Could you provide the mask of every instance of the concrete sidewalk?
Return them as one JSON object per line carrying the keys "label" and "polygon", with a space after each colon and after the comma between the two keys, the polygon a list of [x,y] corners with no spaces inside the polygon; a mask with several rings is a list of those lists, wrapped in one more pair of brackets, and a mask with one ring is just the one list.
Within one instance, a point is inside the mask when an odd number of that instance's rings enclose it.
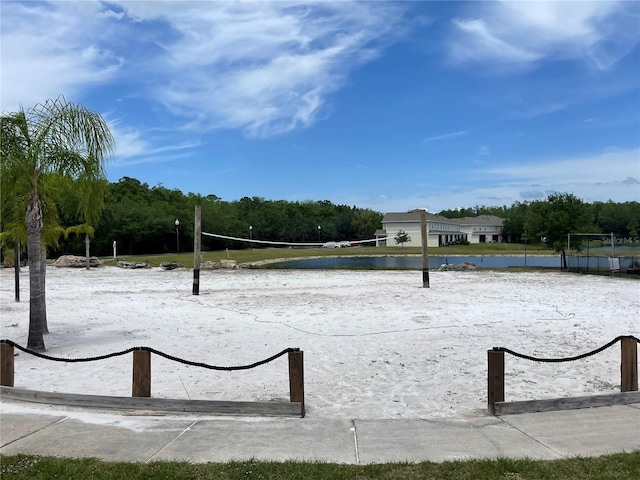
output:
{"label": "concrete sidewalk", "polygon": [[465,419],[319,419],[227,418],[217,417],[137,415],[129,414],[105,414],[26,411],[11,408],[3,401],[0,417],[0,453],[7,455],[18,453],[70,457],[94,457],[111,461],[147,462],[169,460],[196,462],[219,462],[249,459],[280,461],[289,460],[316,460],[335,463],[362,464],[407,461],[411,462],[504,457],[516,458],[551,459],[575,456],[592,456],[640,449],[640,404],[622,405],[575,410]]}

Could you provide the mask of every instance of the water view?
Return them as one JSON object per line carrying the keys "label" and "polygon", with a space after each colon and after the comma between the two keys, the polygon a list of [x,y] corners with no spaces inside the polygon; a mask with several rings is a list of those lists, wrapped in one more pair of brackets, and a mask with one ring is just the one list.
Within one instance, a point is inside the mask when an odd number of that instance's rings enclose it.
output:
{"label": "water view", "polygon": [[[266,266],[267,268],[284,269],[422,269],[422,256],[349,256],[347,257],[333,257],[311,258],[284,261],[271,264]],[[560,256],[555,256],[429,256],[429,269],[436,269],[445,264],[459,264],[463,262],[469,262],[474,264],[479,268],[536,267],[560,267]]]}

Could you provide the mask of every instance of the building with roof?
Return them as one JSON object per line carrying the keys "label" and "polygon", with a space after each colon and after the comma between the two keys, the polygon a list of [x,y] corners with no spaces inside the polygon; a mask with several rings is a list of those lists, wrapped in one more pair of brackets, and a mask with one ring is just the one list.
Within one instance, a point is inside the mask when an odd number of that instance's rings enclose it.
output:
{"label": "building with roof", "polygon": [[[432,247],[452,245],[465,241],[472,243],[500,243],[504,241],[502,233],[503,225],[503,219],[492,215],[482,215],[475,217],[449,218],[426,212],[427,244]],[[394,237],[401,231],[406,232],[412,240],[404,245],[421,247],[422,241],[420,218],[420,210],[414,210],[404,213],[397,213],[391,212],[384,215],[382,221],[382,228],[375,232],[376,246],[395,245]]]}

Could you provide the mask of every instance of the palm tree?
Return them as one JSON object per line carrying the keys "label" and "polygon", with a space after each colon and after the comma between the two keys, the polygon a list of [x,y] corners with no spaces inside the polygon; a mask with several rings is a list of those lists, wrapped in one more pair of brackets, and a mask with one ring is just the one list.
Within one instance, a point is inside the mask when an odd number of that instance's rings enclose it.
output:
{"label": "palm tree", "polygon": [[41,351],[45,349],[43,334],[45,329],[46,309],[44,286],[45,269],[41,266],[43,222],[43,181],[48,176],[58,176],[76,179],[82,178],[100,180],[105,178],[104,167],[105,159],[113,152],[114,141],[106,123],[99,114],[67,101],[62,95],[56,99],[39,104],[25,112],[22,108],[17,112],[2,114],[0,127],[1,174],[14,184],[17,191],[28,192],[24,218],[27,236],[27,250],[29,265],[30,306],[28,348]]}
{"label": "palm tree", "polygon": [[90,270],[90,239],[94,236],[95,230],[94,226],[97,225],[99,217],[105,205],[104,199],[109,185],[106,179],[96,180],[95,176],[84,174],[76,179],[62,178],[57,187],[58,194],[56,200],[62,214],[67,218],[81,221],[85,223],[68,227],[64,232],[65,240],[70,234],[85,235],[85,247],[86,269]]}

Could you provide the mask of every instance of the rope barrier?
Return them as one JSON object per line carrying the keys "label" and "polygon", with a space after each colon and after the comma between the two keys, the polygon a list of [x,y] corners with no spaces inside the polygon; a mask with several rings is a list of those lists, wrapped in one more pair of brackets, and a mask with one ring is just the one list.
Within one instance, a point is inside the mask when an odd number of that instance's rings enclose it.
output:
{"label": "rope barrier", "polygon": [[519,358],[532,361],[544,363],[555,363],[568,362],[583,359],[601,352],[618,342],[624,339],[633,339],[640,343],[640,339],[634,336],[628,335],[626,336],[619,336],[608,343],[592,351],[572,357],[562,358],[540,358],[531,356],[516,352],[504,347],[494,347],[492,351],[498,351],[507,353]]}
{"label": "rope barrier", "polygon": [[270,362],[282,356],[291,352],[299,352],[300,348],[288,348],[266,359],[248,365],[234,366],[215,366],[199,362],[195,362],[170,355],[149,347],[133,347],[129,349],[100,356],[81,358],[74,358],[70,359],[51,356],[25,348],[14,342],[8,339],[1,339],[0,343],[6,343],[16,348],[21,351],[43,359],[54,361],[70,363],[88,362],[102,360],[127,354],[136,351],[147,351],[163,357],[169,360],[187,365],[199,367],[212,370],[225,371],[234,371],[251,369]]}

